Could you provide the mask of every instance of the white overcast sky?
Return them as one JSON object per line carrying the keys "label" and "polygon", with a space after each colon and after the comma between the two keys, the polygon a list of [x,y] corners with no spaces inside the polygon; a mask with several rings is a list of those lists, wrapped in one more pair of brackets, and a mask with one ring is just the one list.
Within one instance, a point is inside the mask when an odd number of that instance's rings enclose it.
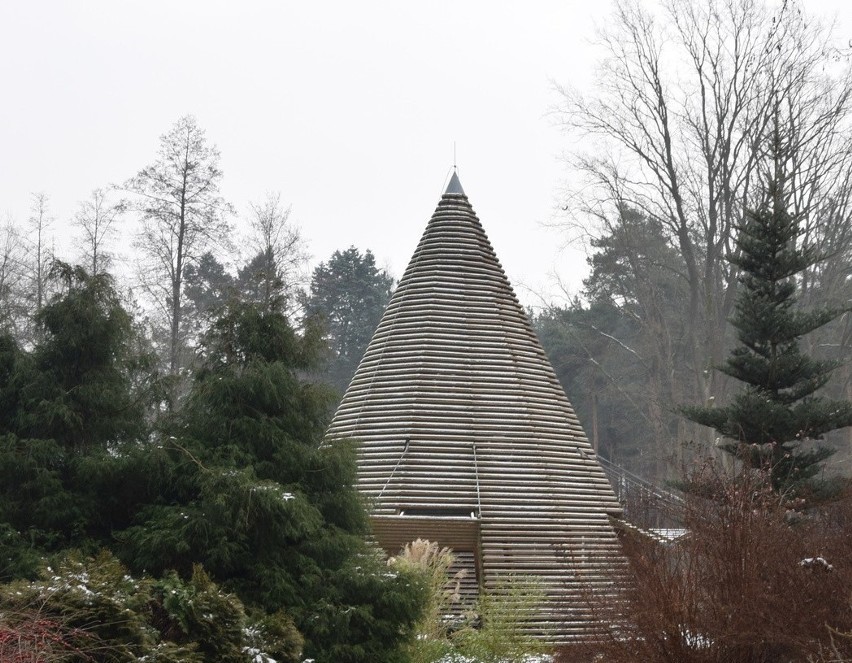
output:
{"label": "white overcast sky", "polygon": [[[120,183],[154,160],[159,139],[181,115],[193,114],[222,154],[223,193],[245,217],[249,201],[260,201],[267,191],[280,191],[307,239],[315,262],[351,245],[372,250],[381,264],[400,277],[439,198],[452,165],[455,140],[460,179],[522,301],[535,305],[534,290],[554,296],[553,272],[560,274],[571,291],[579,290],[586,265],[582,252],[564,247],[563,236],[551,227],[565,170],[559,156],[570,147],[548,112],[558,102],[552,83],[587,88],[594,74],[594,29],[608,17],[610,1],[576,2],[572,0],[383,2],[159,0],[0,0],[0,214],[23,224],[29,213],[31,192],[48,193],[60,254],[77,204],[94,188]],[[841,0],[804,0],[806,9],[838,18],[839,36],[852,35],[852,4]]]}

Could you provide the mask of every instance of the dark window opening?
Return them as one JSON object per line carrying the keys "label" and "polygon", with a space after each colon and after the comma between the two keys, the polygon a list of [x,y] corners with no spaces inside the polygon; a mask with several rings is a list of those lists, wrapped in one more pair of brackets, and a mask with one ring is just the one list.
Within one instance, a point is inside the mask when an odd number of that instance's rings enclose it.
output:
{"label": "dark window opening", "polygon": [[474,509],[467,507],[414,507],[405,509],[400,511],[400,515],[405,516],[452,517],[476,518],[476,514]]}

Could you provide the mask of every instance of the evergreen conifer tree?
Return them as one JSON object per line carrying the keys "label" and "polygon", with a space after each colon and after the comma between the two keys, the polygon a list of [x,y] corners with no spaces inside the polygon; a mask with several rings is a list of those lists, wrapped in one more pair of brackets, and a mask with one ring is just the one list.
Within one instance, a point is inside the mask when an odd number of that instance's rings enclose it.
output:
{"label": "evergreen conifer tree", "polygon": [[0,339],[0,550],[0,580],[34,575],[42,557],[73,547],[90,552],[110,543],[113,530],[127,526],[135,504],[132,485],[122,474],[122,450],[147,436],[146,408],[154,396],[154,381],[150,379],[149,361],[135,344],[131,318],[122,307],[108,274],[89,275],[82,268],[56,263],[52,272],[58,291],[35,317],[40,331],[38,344],[30,351],[19,347],[9,335]]}
{"label": "evergreen conifer tree", "polygon": [[331,355],[326,374],[327,380],[343,394],[352,378],[388,303],[393,289],[393,279],[386,271],[379,268],[371,251],[367,250],[362,254],[357,248],[351,247],[343,251],[335,251],[328,261],[321,264],[314,270],[305,304],[306,313],[310,316],[318,316],[325,324]]}
{"label": "evergreen conifer tree", "polygon": [[835,319],[842,311],[827,309],[804,311],[796,307],[796,278],[804,270],[819,261],[820,257],[797,241],[801,234],[798,220],[787,211],[784,183],[776,148],[775,174],[768,187],[766,199],[762,206],[749,214],[738,229],[737,252],[727,259],[740,270],[740,289],[731,323],[737,330],[738,343],[720,370],[744,384],[742,388],[725,407],[687,407],[682,410],[691,420],[715,429],[725,439],[718,445],[752,468],[768,468],[773,487],[778,492],[796,491],[811,483],[821,464],[833,451],[826,447],[812,447],[804,443],[822,439],[825,433],[852,425],[852,403],[824,398],[816,393],[826,382],[837,363],[811,357],[802,351],[800,344],[802,337]]}
{"label": "evergreen conifer tree", "polygon": [[140,511],[136,524],[118,537],[124,542],[123,556],[136,571],[146,570],[158,575],[174,568],[186,578],[195,564],[200,562],[215,581],[238,595],[248,608],[270,614],[285,611],[305,638],[305,655],[320,661],[392,661],[413,631],[425,590],[411,575],[391,573],[366,545],[367,517],[356,488],[354,450],[346,445],[322,445],[330,397],[326,386],[306,378],[320,345],[307,330],[305,337],[294,332],[281,308],[231,302],[207,336],[204,360],[180,415],[157,447],[140,456],[138,473],[150,477],[150,503]]}

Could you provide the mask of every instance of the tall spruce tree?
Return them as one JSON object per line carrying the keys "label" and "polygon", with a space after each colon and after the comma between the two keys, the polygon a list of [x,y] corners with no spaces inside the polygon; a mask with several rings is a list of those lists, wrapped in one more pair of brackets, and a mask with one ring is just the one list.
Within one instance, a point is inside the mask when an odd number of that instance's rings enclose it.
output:
{"label": "tall spruce tree", "polygon": [[354,246],[342,251],[335,251],[328,261],[320,264],[313,273],[305,308],[308,316],[320,316],[327,328],[327,339],[332,352],[326,375],[328,380],[342,394],[348,386],[390,299],[394,282],[389,273],[377,267],[373,253],[369,249],[362,253]]}
{"label": "tall spruce tree", "polygon": [[743,387],[725,407],[687,407],[682,410],[689,419],[715,429],[725,440],[718,445],[752,468],[769,468],[773,489],[780,492],[797,491],[812,481],[822,462],[834,452],[830,448],[806,444],[823,438],[825,433],[852,425],[852,403],[832,400],[816,394],[827,381],[837,362],[820,360],[803,353],[799,343],[802,337],[835,319],[842,311],[831,309],[805,311],[796,307],[797,275],[820,260],[820,256],[797,241],[801,234],[799,220],[787,212],[783,175],[776,148],[775,173],[768,187],[765,202],[760,208],[748,214],[738,229],[737,251],[727,259],[739,269],[740,288],[731,322],[736,329],[739,343],[719,370],[743,383]]}
{"label": "tall spruce tree", "polygon": [[121,304],[108,274],[89,275],[82,268],[56,263],[52,272],[58,291],[36,316],[40,340],[31,352],[19,347],[10,336],[0,337],[0,550],[0,580],[34,574],[40,557],[73,547],[90,552],[110,542],[113,530],[127,525],[133,508],[134,481],[122,475],[123,450],[148,437],[147,407],[157,396],[157,384],[150,369],[154,359],[137,350],[131,320]]}
{"label": "tall spruce tree", "polygon": [[322,445],[330,397],[325,386],[304,378],[319,348],[311,328],[301,335],[292,330],[282,309],[270,310],[261,305],[231,302],[214,324],[206,340],[204,359],[182,411],[157,448],[147,450],[137,473],[148,476],[150,500],[140,513],[134,526],[120,534],[124,557],[134,570],[161,574],[172,568],[187,577],[195,563],[201,563],[215,581],[239,596],[248,609],[273,614],[284,610],[305,637],[305,655],[321,661],[393,661],[402,655],[400,647],[411,635],[425,594],[416,578],[390,572],[366,545],[367,518],[355,485],[355,451],[346,445]]}

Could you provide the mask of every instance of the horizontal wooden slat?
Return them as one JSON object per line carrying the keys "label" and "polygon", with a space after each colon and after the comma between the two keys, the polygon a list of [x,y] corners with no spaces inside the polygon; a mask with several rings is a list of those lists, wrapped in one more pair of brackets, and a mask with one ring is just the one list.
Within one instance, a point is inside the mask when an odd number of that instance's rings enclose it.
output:
{"label": "horizontal wooden slat", "polygon": [[[532,577],[547,598],[526,620],[528,629],[558,643],[589,636],[596,630],[586,601],[590,591],[606,597],[625,572],[625,562],[608,514],[620,514],[620,507],[574,412],[466,196],[446,193],[438,205],[365,353],[329,429],[327,439],[353,438],[358,441],[358,481],[371,509],[374,535],[391,554],[416,537],[453,547],[481,572],[474,582],[490,591],[503,591],[512,578]],[[438,513],[442,509],[455,514],[469,510],[475,518],[407,516],[403,513]]]}

